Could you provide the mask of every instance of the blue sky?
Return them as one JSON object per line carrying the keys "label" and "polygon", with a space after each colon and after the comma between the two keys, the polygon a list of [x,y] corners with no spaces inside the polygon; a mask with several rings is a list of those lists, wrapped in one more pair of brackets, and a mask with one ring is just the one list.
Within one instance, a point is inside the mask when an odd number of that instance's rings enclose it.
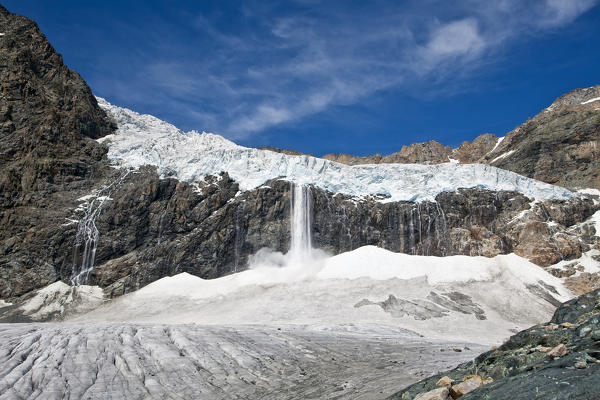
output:
{"label": "blue sky", "polygon": [[6,8],[36,21],[68,65],[83,76],[96,94],[115,104],[157,116],[185,130],[197,129],[218,133],[246,146],[272,145],[320,155],[331,152],[362,155],[397,152],[403,144],[433,139],[453,147],[486,131],[502,135],[549,105],[553,99],[572,89],[600,84],[600,0],[392,1],[323,1],[315,0],[277,1],[94,1],[63,1],[1,0]]}

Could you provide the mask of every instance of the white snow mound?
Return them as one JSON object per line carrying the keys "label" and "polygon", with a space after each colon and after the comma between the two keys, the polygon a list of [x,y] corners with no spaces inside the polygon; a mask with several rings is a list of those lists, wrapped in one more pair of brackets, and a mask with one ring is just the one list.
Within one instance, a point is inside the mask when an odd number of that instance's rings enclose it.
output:
{"label": "white snow mound", "polygon": [[563,285],[562,281],[526,259],[514,254],[500,255],[490,258],[479,256],[464,256],[460,255],[443,257],[429,256],[419,256],[393,252],[374,246],[365,246],[352,251],[343,253],[328,259],[325,264],[325,268],[316,275],[321,279],[353,279],[364,277],[379,280],[383,280],[395,278],[402,279],[411,279],[424,276],[432,287],[441,284],[479,282],[489,282],[498,281],[502,277],[503,283],[508,283],[506,279],[511,279],[516,284],[537,284],[541,281],[556,288],[559,294],[556,298],[562,302],[569,300],[573,296]]}
{"label": "white snow mound", "polygon": [[[557,301],[565,301],[573,297],[561,281],[528,261],[515,255],[505,255],[492,258],[459,256],[447,257],[414,256],[396,253],[371,246],[366,246],[350,252],[282,267],[264,265],[235,274],[211,280],[206,280],[184,273],[156,281],[137,291],[112,300],[93,311],[73,317],[70,321],[120,321],[144,323],[186,323],[235,325],[244,324],[306,324],[310,325],[379,324],[413,330],[431,338],[459,338],[480,343],[500,342],[514,332],[549,319],[554,311]],[[422,306],[431,310],[438,307],[430,301],[432,293],[465,296],[486,315],[480,320],[472,314],[450,310],[442,316],[420,318],[412,312]],[[385,300],[393,295],[409,316],[398,316],[376,304]]]}
{"label": "white snow mound", "polygon": [[29,316],[36,320],[42,320],[50,317],[59,318],[64,316],[68,313],[72,313],[85,312],[93,309],[104,303],[104,297],[102,289],[97,286],[90,286],[86,285],[76,286],[70,286],[60,281],[58,281],[43,288],[35,292],[34,296],[23,303],[19,308],[25,316]]}
{"label": "white snow mound", "polygon": [[431,200],[439,193],[458,189],[479,187],[494,190],[516,191],[537,199],[566,199],[574,196],[569,190],[521,176],[512,172],[481,164],[464,164],[446,163],[435,165],[403,164],[387,164],[350,166],[310,156],[293,156],[265,150],[242,147],[218,135],[193,131],[183,132],[174,126],[149,115],[142,115],[130,110],[112,105],[103,99],[98,97],[99,105],[117,121],[118,128],[117,132],[99,140],[108,142],[109,148],[108,157],[121,166],[136,167],[151,165],[157,166],[160,177],[173,177],[189,183],[201,181],[204,176],[225,172],[240,185],[240,190],[250,190],[260,186],[270,179],[281,177],[296,183],[311,185],[336,193],[341,193],[353,196],[384,195],[387,201],[412,201]]}

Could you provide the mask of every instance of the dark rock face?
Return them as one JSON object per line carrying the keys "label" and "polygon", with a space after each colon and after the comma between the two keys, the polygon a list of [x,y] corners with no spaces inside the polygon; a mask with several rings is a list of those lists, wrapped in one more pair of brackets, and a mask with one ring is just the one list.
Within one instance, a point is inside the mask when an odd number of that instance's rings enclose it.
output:
{"label": "dark rock face", "polygon": [[[442,256],[453,255],[481,255],[490,257],[514,251],[540,265],[547,266],[565,258],[578,256],[587,247],[579,245],[578,232],[567,232],[567,228],[584,220],[592,214],[597,207],[590,200],[575,200],[567,202],[549,202],[531,207],[529,199],[517,193],[509,192],[495,192],[477,189],[462,189],[455,192],[445,192],[438,195],[435,202],[414,203],[410,202],[380,203],[374,199],[359,203],[340,195],[332,196],[320,190],[313,190],[314,201],[313,244],[334,253],[348,251],[364,245],[372,245],[407,254]],[[538,226],[534,236],[528,234],[531,228]],[[547,226],[550,221],[556,221],[556,226]],[[536,249],[544,247],[544,252],[538,254]]]}
{"label": "dark rock face", "polygon": [[89,88],[78,74],[68,69],[35,24],[26,18],[12,14],[0,6],[0,30],[4,33],[0,40],[0,298],[21,293],[55,281],[58,277],[55,269],[57,253],[66,237],[60,225],[64,223],[74,196],[90,189],[96,180],[106,174],[105,149],[92,140],[111,133],[114,128],[96,102]]}
{"label": "dark rock face", "polygon": [[600,290],[596,290],[561,305],[549,323],[532,327],[513,336],[499,348],[482,354],[471,362],[464,363],[452,370],[426,379],[409,387],[394,395],[389,399],[412,399],[418,394],[435,389],[436,382],[443,376],[447,376],[456,381],[461,381],[469,375],[479,375],[493,378],[493,382],[483,386],[463,396],[464,400],[483,399],[578,399],[585,400],[598,398],[600,391],[600,324]]}

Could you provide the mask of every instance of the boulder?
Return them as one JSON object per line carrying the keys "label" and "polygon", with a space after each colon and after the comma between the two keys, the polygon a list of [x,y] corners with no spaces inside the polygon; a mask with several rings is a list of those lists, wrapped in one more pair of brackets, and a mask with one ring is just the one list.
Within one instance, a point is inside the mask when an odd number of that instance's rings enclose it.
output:
{"label": "boulder", "polygon": [[450,391],[450,395],[454,400],[482,386],[483,384],[483,380],[480,376],[476,375],[476,376],[471,377],[460,383],[451,387]]}
{"label": "boulder", "polygon": [[564,344],[560,344],[558,345],[547,352],[547,355],[551,357],[561,357],[567,354],[568,352],[567,348]]}
{"label": "boulder", "polygon": [[450,377],[446,376],[441,377],[436,384],[436,386],[441,386],[448,387],[452,386],[453,381]]}
{"label": "boulder", "polygon": [[448,388],[444,387],[436,389],[435,389],[425,393],[422,393],[418,395],[413,399],[415,400],[448,400],[449,398],[449,392]]}

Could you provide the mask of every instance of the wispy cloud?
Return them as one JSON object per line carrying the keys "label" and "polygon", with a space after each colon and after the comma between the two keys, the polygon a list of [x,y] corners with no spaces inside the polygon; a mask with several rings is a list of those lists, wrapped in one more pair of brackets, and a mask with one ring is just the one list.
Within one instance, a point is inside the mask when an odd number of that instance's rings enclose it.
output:
{"label": "wispy cloud", "polygon": [[224,25],[206,15],[195,15],[188,23],[196,31],[198,40],[173,44],[175,50],[151,60],[139,70],[137,79],[123,84],[135,92],[134,85],[146,84],[145,90],[153,93],[152,99],[170,109],[188,113],[199,122],[197,128],[210,129],[236,139],[245,138],[269,128],[320,113],[333,106],[352,104],[383,89],[396,88],[400,90],[420,85],[426,89],[429,82],[456,79],[496,59],[497,55],[528,35],[541,35],[572,23],[582,14],[597,4],[597,0],[545,0],[526,2],[515,0],[501,0],[490,2],[463,0],[452,2],[427,0],[403,2],[402,7],[393,1],[380,0],[367,4],[350,7],[347,2],[319,2],[302,0],[287,8],[263,2],[243,6],[233,23]]}

